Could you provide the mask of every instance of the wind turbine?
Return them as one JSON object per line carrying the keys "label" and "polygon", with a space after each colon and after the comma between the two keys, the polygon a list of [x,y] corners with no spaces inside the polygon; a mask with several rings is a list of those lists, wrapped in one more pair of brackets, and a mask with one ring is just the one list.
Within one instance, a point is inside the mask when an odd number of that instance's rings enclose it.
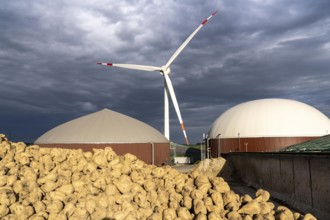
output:
{"label": "wind turbine", "polygon": [[96,64],[98,64],[106,66],[126,68],[131,69],[147,71],[155,71],[160,72],[161,75],[164,76],[164,134],[167,139],[170,140],[169,121],[169,103],[168,96],[170,95],[177,115],[186,141],[186,144],[189,145],[189,142],[186,133],[184,125],[177,100],[173,87],[171,80],[169,77],[170,71],[170,66],[172,63],[196,34],[218,11],[214,11],[207,19],[205,19],[198,27],[182,44],[175,52],[164,66],[159,67],[153,66],[140,65],[130,64],[124,64],[108,63],[100,62]]}

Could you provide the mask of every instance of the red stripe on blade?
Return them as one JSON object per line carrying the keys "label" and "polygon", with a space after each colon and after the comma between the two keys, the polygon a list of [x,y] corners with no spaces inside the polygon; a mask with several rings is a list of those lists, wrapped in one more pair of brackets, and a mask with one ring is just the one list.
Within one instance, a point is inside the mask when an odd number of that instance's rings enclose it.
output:
{"label": "red stripe on blade", "polygon": [[187,137],[185,138],[186,140],[186,144],[189,145],[190,145],[190,144]]}
{"label": "red stripe on blade", "polygon": [[183,131],[185,130],[184,125],[182,122],[181,127]]}

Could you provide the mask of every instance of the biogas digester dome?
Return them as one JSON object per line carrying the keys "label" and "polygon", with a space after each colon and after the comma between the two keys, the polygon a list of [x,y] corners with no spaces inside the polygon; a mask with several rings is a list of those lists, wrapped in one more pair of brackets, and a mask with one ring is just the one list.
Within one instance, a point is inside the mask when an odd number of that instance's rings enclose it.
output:
{"label": "biogas digester dome", "polygon": [[237,105],[231,108],[218,117],[214,122],[211,127],[208,134],[212,157],[217,157],[219,153],[236,152],[252,152],[275,151],[291,145],[299,143],[326,135],[330,132],[330,119],[312,106],[297,101],[285,99],[262,99],[247,102]]}
{"label": "biogas digester dome", "polygon": [[130,153],[135,155],[146,163],[160,165],[170,158],[170,152],[169,141],[157,130],[142,122],[130,117],[108,109],[103,109],[103,110],[83,116],[60,125],[50,130],[38,138],[34,143],[44,147],[57,147],[75,149],[81,148],[85,151],[92,151],[93,148],[102,148],[109,146],[119,155]]}

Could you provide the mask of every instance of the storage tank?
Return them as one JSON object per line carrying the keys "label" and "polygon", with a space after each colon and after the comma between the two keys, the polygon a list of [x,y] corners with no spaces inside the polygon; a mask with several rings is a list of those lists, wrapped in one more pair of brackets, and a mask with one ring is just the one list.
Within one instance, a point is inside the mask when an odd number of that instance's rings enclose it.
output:
{"label": "storage tank", "polygon": [[162,165],[164,163],[170,158],[170,145],[168,140],[159,131],[148,125],[138,120],[114,111],[108,109],[104,109],[97,112],[92,113],[75,119],[62,124],[50,130],[39,137],[34,143],[42,147],[57,147],[75,149],[81,148],[85,151],[92,151],[93,148],[103,148],[107,146],[112,147],[115,152],[120,155],[127,153],[135,154],[140,159],[150,164]]}
{"label": "storage tank", "polygon": [[286,99],[277,99],[263,99],[246,102],[235,106],[226,111],[217,118],[212,125],[208,133],[209,143],[212,157],[217,157],[220,153],[237,152],[253,152],[276,151],[288,146],[320,137],[328,134],[330,130],[330,121],[328,117],[315,108],[302,102]]}

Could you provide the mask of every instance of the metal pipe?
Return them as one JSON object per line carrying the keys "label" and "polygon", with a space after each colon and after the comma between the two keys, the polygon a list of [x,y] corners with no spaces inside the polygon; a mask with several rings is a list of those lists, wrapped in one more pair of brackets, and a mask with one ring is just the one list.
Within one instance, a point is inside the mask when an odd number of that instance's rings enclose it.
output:
{"label": "metal pipe", "polygon": [[218,139],[218,157],[222,157],[221,156],[220,149],[221,151],[220,146],[220,139],[221,133],[220,133],[216,136]]}
{"label": "metal pipe", "polygon": [[154,158],[154,143],[153,142],[149,142],[151,143],[152,151],[151,155],[152,159],[152,165],[154,165],[154,161],[155,163]]}
{"label": "metal pipe", "polygon": [[201,161],[205,159],[205,150],[208,144],[207,141],[207,134],[206,136],[204,132],[203,134],[203,138],[200,151],[201,155]]}
{"label": "metal pipe", "polygon": [[212,158],[210,156],[210,138],[207,138],[207,145],[205,150],[206,152],[206,158],[208,159]]}
{"label": "metal pipe", "polygon": [[240,151],[240,133],[238,133],[238,151]]}

